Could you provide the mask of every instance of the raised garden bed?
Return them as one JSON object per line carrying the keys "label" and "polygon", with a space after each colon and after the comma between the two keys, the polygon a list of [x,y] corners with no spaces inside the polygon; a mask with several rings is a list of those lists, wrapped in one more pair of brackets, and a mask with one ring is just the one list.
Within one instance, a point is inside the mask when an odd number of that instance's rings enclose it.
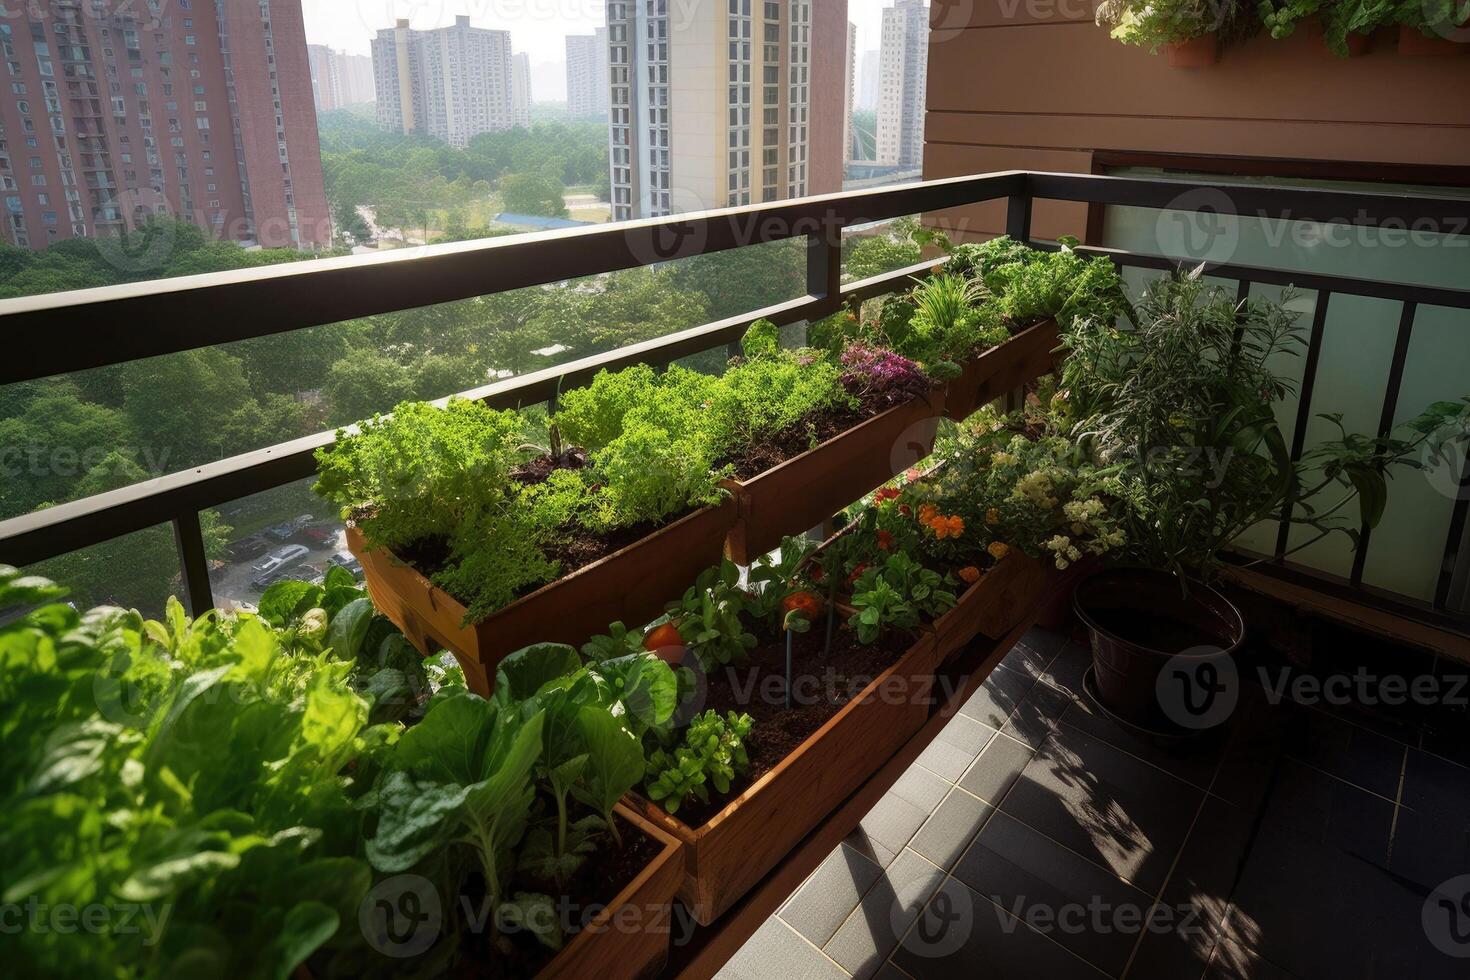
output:
{"label": "raised garden bed", "polygon": [[961,421],[985,405],[1052,369],[1055,351],[1060,341],[1059,328],[1055,320],[1048,319],[1023,330],[1007,342],[984,353],[966,363],[962,374],[947,383],[944,400],[944,413],[952,420]]}
{"label": "raised garden bed", "polygon": [[942,389],[885,411],[749,479],[726,481],[726,485],[739,503],[739,519],[730,535],[728,556],[738,564],[744,565],[777,547],[784,536],[813,528],[932,452],[946,398]]}
{"label": "raised garden bed", "polygon": [[718,563],[737,515],[737,501],[732,497],[719,505],[695,511],[618,550],[535,590],[478,623],[464,625],[465,607],[412,566],[384,549],[369,549],[360,531],[349,524],[347,535],[348,548],[362,563],[368,588],[376,606],[425,654],[440,646],[452,652],[463,667],[470,689],[487,696],[499,661],[512,652],[535,643],[556,642],[579,645],[617,621],[643,622],[658,616],[670,596],[678,596],[706,567]]}
{"label": "raised garden bed", "polygon": [[944,662],[964,648],[977,636],[1000,640],[1033,611],[1045,588],[1046,572],[1041,563],[1015,549],[1011,550],[958,597],[956,605],[932,624],[936,637],[939,661]]}
{"label": "raised garden bed", "polygon": [[614,813],[658,845],[657,855],[536,975],[541,980],[578,980],[595,975],[603,980],[635,980],[656,975],[666,962],[669,950],[672,900],[683,878],[682,842],[631,807],[619,803]]}
{"label": "raised garden bed", "polygon": [[[784,645],[775,643],[754,651],[748,676],[741,678],[742,668],[729,668],[710,677],[707,704],[734,707],[745,690],[744,708],[757,717],[750,739],[753,782],[728,801],[670,815],[659,804],[637,800],[645,816],[684,844],[684,879],[678,895],[700,924],[710,924],[762,879],[797,843],[923,725],[929,714],[933,674],[939,662],[934,635],[928,632],[881,647],[859,647],[846,630],[836,630],[830,657],[820,658],[825,625],[820,622],[798,639],[793,691],[802,703],[803,679],[831,670],[842,677],[847,666],[872,664],[875,653],[888,655],[893,661],[842,705],[825,693],[791,710],[784,710],[783,692],[773,690],[784,685]],[[770,756],[789,746],[789,752],[772,766]],[[761,682],[774,676],[777,684]]]}

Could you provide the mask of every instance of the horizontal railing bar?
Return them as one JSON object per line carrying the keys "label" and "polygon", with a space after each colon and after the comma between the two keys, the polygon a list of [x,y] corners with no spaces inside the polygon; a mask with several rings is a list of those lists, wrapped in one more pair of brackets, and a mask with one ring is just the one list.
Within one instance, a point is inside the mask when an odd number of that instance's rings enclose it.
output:
{"label": "horizontal railing bar", "polygon": [[0,301],[0,328],[7,336],[8,356],[0,365],[0,385],[348,320],[617,271],[745,246],[839,231],[844,227],[1002,198],[1024,189],[1024,174],[1003,172],[658,218],[401,250],[379,255],[340,257],[57,293]]}
{"label": "horizontal railing bar", "polygon": [[[1204,261],[1207,275],[1228,279],[1245,279],[1254,283],[1278,286],[1294,286],[1300,289],[1462,309],[1470,308],[1470,290],[1395,283],[1377,280]],[[1201,264],[1201,260],[1173,258],[1094,246],[1079,246],[1076,250],[1082,254],[1108,257],[1121,265],[1169,271],[1182,267],[1189,268]],[[1037,242],[1035,247],[1056,249],[1054,244]]]}
{"label": "horizontal railing bar", "polygon": [[1124,206],[1213,212],[1260,218],[1403,228],[1459,235],[1470,234],[1470,198],[1430,197],[1410,192],[1353,192],[1317,188],[1043,172],[1028,172],[1026,181],[1033,198]]}
{"label": "horizontal railing bar", "polygon": [[[316,471],[315,452],[335,442],[336,431],[318,433],[0,522],[0,563],[23,566],[173,520],[179,513],[214,507],[311,477]],[[748,313],[473,389],[438,401],[442,405],[452,397],[476,399],[498,408],[514,408],[548,401],[558,393],[586,383],[601,369],[615,370],[640,363],[661,365],[739,340],[751,323],[766,317],[781,326],[822,314],[827,304],[823,299],[808,295]],[[922,263],[851,284],[842,294],[868,298],[906,286],[912,276],[925,273],[934,263]]]}

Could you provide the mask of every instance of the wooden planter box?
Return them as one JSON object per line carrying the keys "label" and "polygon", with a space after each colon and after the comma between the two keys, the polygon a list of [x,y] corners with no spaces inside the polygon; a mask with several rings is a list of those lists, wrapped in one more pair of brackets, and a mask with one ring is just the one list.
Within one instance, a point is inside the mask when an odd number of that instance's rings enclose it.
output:
{"label": "wooden planter box", "polygon": [[475,624],[464,626],[465,606],[384,549],[368,549],[359,529],[348,526],[347,547],[361,560],[370,596],[376,605],[420,651],[427,654],[440,647],[450,650],[463,667],[470,689],[488,696],[498,662],[510,653],[540,641],[580,645],[618,620],[639,625],[659,616],[668,602],[683,594],[700,573],[721,560],[725,542],[736,520],[737,502],[731,497],[718,506],[699,509],[614,553],[542,587]]}
{"label": "wooden planter box", "polygon": [[776,767],[754,783],[705,824],[693,829],[652,802],[637,799],[647,818],[684,843],[685,873],[679,896],[698,923],[708,926],[762,879],[806,835],[892,756],[927,720],[938,657],[933,635],[925,632],[906,653]]}
{"label": "wooden planter box", "polygon": [[963,373],[946,385],[945,414],[954,421],[961,421],[983,406],[1028,382],[1050,371],[1054,365],[1054,351],[1059,343],[1059,329],[1055,320],[1047,320],[1025,329],[1005,343],[982,354],[965,365]]}
{"label": "wooden planter box", "polygon": [[1033,610],[1045,587],[1046,572],[1038,560],[1013,549],[959,596],[956,606],[931,624],[936,636],[939,662],[943,662],[963,649],[979,634],[994,640],[1003,638]]}
{"label": "wooden planter box", "polygon": [[671,935],[671,904],[683,878],[682,842],[634,809],[619,802],[615,811],[644,834],[663,844],[659,854],[618,896],[595,916],[550,963],[537,974],[538,980],[585,980],[591,976],[606,980],[640,980],[658,975],[667,961]]}
{"label": "wooden planter box", "polygon": [[746,481],[727,481],[726,485],[739,502],[739,519],[730,536],[728,554],[735,563],[745,565],[779,546],[782,537],[812,529],[932,452],[945,397],[943,390],[892,408],[838,435],[829,440]]}

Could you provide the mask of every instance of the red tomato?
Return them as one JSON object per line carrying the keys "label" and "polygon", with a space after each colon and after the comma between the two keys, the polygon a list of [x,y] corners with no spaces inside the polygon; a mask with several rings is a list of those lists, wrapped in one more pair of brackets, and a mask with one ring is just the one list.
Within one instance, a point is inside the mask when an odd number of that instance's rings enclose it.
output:
{"label": "red tomato", "polygon": [[783,612],[788,613],[798,610],[804,614],[808,620],[814,620],[820,617],[823,607],[823,603],[821,599],[809,592],[800,591],[787,596],[782,602]]}
{"label": "red tomato", "polygon": [[676,626],[670,622],[653,629],[645,638],[643,645],[645,650],[652,652],[674,647],[683,648],[684,642]]}

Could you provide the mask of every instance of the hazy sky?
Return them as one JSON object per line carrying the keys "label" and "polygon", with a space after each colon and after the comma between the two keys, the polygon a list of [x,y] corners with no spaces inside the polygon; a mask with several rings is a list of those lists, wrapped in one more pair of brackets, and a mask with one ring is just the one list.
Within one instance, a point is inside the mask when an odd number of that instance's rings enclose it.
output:
{"label": "hazy sky", "polygon": [[[455,16],[468,14],[475,26],[511,30],[513,50],[529,53],[533,67],[533,91],[537,99],[557,100],[565,98],[564,66],[566,34],[586,34],[604,23],[603,0],[302,0],[308,41],[359,54],[370,54],[370,39],[378,29],[392,25],[397,18],[408,17],[415,28],[432,28],[452,23]],[[891,5],[891,0],[849,0],[849,19],[858,26],[858,51],[877,48],[880,28],[880,8]],[[720,3],[724,0],[672,0],[672,3]]]}

